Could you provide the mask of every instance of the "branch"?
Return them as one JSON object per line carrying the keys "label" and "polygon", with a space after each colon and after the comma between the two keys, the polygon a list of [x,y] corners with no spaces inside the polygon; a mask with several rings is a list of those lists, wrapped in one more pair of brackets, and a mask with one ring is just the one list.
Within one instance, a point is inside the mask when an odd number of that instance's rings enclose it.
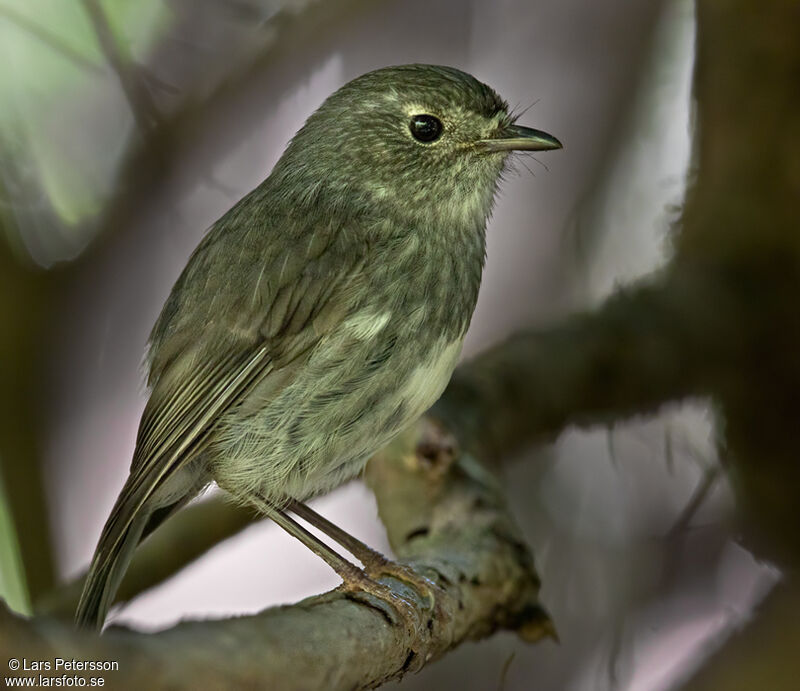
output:
{"label": "branch", "polygon": [[121,50],[119,43],[98,0],[83,0],[83,4],[95,31],[99,45],[109,64],[116,74],[135,120],[141,132],[145,134],[158,124],[160,117],[151,99],[146,87],[130,57]]}
{"label": "branch", "polygon": [[471,456],[430,458],[416,452],[424,426],[419,425],[371,460],[367,476],[389,530],[391,545],[401,559],[438,585],[434,607],[411,588],[388,577],[381,580],[412,603],[417,619],[405,625],[388,621],[386,606],[374,601],[356,601],[339,589],[292,606],[273,608],[257,615],[215,621],[184,623],[163,632],[150,635],[112,629],[100,638],[47,618],[25,621],[0,611],[0,648],[9,658],[48,659],[54,654],[81,659],[107,659],[119,661],[120,675],[113,678],[114,688],[131,689],[167,685],[171,688],[250,687],[293,689],[347,689],[373,687],[402,676],[439,657],[465,640],[483,637],[500,628],[514,629],[526,640],[533,641],[553,633],[552,625],[536,599],[539,585],[530,556],[508,511],[496,480]]}
{"label": "branch", "polygon": [[[690,312],[697,324],[710,320],[707,338],[715,340],[722,357],[708,360],[719,373],[709,381],[725,423],[721,431],[733,487],[736,492],[742,531],[749,545],[759,555],[796,568],[800,565],[800,521],[798,443],[798,392],[800,388],[800,311],[796,302],[800,291],[800,218],[798,202],[800,186],[797,163],[800,158],[800,93],[795,87],[800,69],[800,45],[796,42],[797,2],[776,2],[757,7],[746,0],[697,3],[697,54],[694,87],[697,104],[696,182],[688,195],[676,244],[676,264],[684,274],[693,273],[704,290],[694,292]],[[779,133],[780,146],[771,146],[753,135],[753,122],[764,132]],[[714,325],[726,321],[731,328],[720,334]]]}
{"label": "branch", "polygon": [[[128,602],[147,590],[167,580],[219,543],[233,536],[258,519],[251,509],[232,503],[219,495],[183,508],[139,547],[115,597],[115,604]],[[85,579],[84,575],[47,594],[36,602],[36,613],[54,616],[70,621],[75,613]]]}
{"label": "branch", "polygon": [[698,329],[691,327],[684,300],[688,290],[681,278],[667,274],[614,292],[598,309],[572,316],[550,329],[520,333],[457,369],[446,392],[431,412],[457,432],[460,441],[484,458],[503,458],[537,441],[551,440],[569,424],[598,424],[655,411],[660,405],[705,392],[708,347]]}
{"label": "branch", "polygon": [[[56,581],[47,505],[40,460],[44,436],[39,433],[42,423],[43,393],[46,389],[46,375],[41,363],[51,327],[52,284],[45,273],[19,263],[8,240],[12,238],[11,221],[6,209],[0,209],[0,322],[3,326],[0,332],[0,467],[10,511],[17,531],[24,527],[26,539],[20,539],[19,544],[27,589],[32,600],[51,589]],[[0,198],[6,197],[3,183],[0,179]]]}

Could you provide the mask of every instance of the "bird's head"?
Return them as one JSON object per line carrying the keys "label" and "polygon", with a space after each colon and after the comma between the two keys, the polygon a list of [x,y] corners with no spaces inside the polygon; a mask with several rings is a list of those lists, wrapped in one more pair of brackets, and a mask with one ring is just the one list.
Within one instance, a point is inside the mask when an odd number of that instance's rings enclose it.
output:
{"label": "bird's head", "polygon": [[310,202],[356,206],[366,211],[380,207],[381,214],[393,209],[395,214],[451,222],[484,223],[490,211],[497,183],[510,153],[517,151],[540,151],[561,148],[559,140],[541,131],[517,125],[506,104],[493,89],[468,74],[454,68],[415,64],[380,69],[356,78],[331,95],[311,117],[293,139],[276,168],[276,177],[287,190],[292,189]]}

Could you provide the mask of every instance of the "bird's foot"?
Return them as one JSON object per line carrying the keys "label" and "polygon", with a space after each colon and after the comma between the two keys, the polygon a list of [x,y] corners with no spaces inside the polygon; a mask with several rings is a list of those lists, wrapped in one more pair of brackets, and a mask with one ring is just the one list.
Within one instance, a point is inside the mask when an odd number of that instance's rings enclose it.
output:
{"label": "bird's foot", "polygon": [[374,551],[374,555],[364,560],[365,574],[374,581],[381,576],[392,577],[416,590],[423,599],[426,607],[430,609],[436,605],[436,591],[440,588],[434,581],[418,573],[408,566],[388,559],[379,553]]}
{"label": "bird's foot", "polygon": [[[294,512],[314,525],[349,551],[363,564],[364,570],[362,571],[353,566],[351,569],[375,581],[383,574],[394,578],[415,588],[420,595],[429,602],[428,606],[432,607],[436,601],[434,591],[439,587],[432,581],[422,576],[409,567],[387,559],[384,555],[365,544],[315,512],[305,505],[295,501],[291,507]],[[349,568],[347,572],[339,571],[344,580],[351,578]],[[361,577],[354,573],[351,579],[357,579]]]}
{"label": "bird's foot", "polygon": [[420,625],[420,614],[411,602],[407,600],[386,585],[379,582],[363,571],[354,567],[352,572],[345,574],[340,574],[343,578],[343,582],[339,589],[351,599],[358,601],[381,612],[391,624],[395,626],[402,623],[411,634],[415,635]]}

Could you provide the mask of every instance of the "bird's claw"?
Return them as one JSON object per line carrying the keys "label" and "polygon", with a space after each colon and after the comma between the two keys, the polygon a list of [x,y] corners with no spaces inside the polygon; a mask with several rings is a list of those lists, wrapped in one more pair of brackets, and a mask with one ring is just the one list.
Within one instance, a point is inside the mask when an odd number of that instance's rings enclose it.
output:
{"label": "bird's claw", "polygon": [[360,602],[381,612],[391,624],[395,626],[403,622],[409,631],[415,632],[419,626],[419,614],[416,608],[407,600],[384,584],[377,581],[366,573],[359,570],[360,576],[345,578],[340,588],[346,595],[350,599]]}

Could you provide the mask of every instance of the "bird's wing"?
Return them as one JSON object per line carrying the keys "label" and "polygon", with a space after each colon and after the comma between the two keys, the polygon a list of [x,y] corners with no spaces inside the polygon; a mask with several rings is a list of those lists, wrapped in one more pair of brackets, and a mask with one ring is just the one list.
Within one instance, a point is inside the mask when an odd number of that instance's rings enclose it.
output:
{"label": "bird's wing", "polygon": [[[153,360],[158,371],[151,378],[152,391],[143,413],[130,474],[104,528],[96,558],[101,564],[106,555],[111,555],[145,502],[209,443],[215,424],[226,411],[241,403],[257,383],[262,391],[274,376],[274,393],[285,386],[305,361],[313,347],[343,320],[354,304],[366,254],[366,245],[339,235],[331,242],[318,246],[312,255],[313,237],[285,242],[266,267],[258,267],[258,279],[251,278],[249,266],[211,265],[192,277],[192,262],[203,260],[202,256],[194,256],[176,287],[201,280],[207,272],[241,270],[244,276],[235,276],[228,284],[231,293],[249,293],[247,303],[231,303],[208,320],[208,331],[188,342],[177,321],[177,328],[159,341],[159,349],[170,354],[165,360]],[[207,254],[214,258],[213,243],[206,242],[198,249],[211,249]],[[195,293],[194,302],[205,304]],[[181,344],[177,349],[170,342]]]}

